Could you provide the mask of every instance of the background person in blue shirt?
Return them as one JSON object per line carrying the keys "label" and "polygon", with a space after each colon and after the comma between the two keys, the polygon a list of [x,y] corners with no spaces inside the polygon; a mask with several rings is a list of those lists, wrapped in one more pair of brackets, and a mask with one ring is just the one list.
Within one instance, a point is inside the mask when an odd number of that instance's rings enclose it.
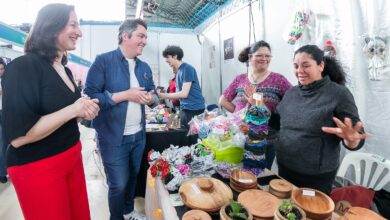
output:
{"label": "background person in blue shirt", "polygon": [[152,77],[152,72],[150,66],[136,57],[141,55],[146,44],[147,36],[147,25],[141,20],[124,20],[119,29],[118,40],[119,47],[115,50],[97,56],[88,73],[84,92],[91,97],[99,99],[101,110],[97,118],[92,122],[97,134],[98,145],[106,173],[109,190],[108,196],[110,215],[110,220],[122,220],[125,214],[126,219],[146,219],[134,210],[134,198],[137,178],[144,149],[145,143],[145,105],[153,106],[159,103]]}
{"label": "background person in blue shirt", "polygon": [[159,90],[158,93],[161,99],[180,99],[180,117],[181,127],[189,128],[188,122],[195,116],[200,114],[204,112],[205,106],[205,101],[203,96],[201,90],[196,71],[193,66],[181,61],[184,55],[183,51],[180,47],[176,46],[167,46],[163,52],[163,56],[168,64],[173,68],[177,68],[176,81],[176,93],[161,93]]}

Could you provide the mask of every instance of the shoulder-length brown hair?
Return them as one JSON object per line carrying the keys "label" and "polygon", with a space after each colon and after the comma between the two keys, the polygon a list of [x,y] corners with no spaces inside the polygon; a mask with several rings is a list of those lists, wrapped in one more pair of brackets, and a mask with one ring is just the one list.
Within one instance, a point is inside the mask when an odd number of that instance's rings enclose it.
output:
{"label": "shoulder-length brown hair", "polygon": [[[38,13],[38,15],[30,33],[27,39],[23,50],[27,53],[31,52],[40,55],[51,63],[53,63],[58,54],[57,42],[57,38],[60,32],[64,29],[68,22],[70,17],[70,13],[74,10],[74,6],[63,4],[50,4],[43,7]],[[66,53],[63,57],[61,62],[65,65],[67,62],[67,58]]]}

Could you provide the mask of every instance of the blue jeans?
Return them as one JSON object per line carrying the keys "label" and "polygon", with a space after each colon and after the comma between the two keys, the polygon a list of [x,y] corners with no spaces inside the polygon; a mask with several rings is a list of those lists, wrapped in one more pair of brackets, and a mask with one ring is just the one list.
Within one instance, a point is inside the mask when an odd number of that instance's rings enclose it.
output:
{"label": "blue jeans", "polygon": [[4,133],[2,127],[2,112],[0,109],[0,176],[5,176],[7,175],[6,164],[6,150],[7,146],[8,145],[4,144]]}
{"label": "blue jeans", "polygon": [[137,176],[139,171],[145,144],[145,132],[142,130],[137,133],[132,135],[123,136],[122,143],[120,146],[101,146],[99,143],[99,148],[107,178],[108,188],[109,186],[108,197],[110,216],[110,220],[123,220],[123,215],[133,211],[134,207],[134,198],[137,180]]}

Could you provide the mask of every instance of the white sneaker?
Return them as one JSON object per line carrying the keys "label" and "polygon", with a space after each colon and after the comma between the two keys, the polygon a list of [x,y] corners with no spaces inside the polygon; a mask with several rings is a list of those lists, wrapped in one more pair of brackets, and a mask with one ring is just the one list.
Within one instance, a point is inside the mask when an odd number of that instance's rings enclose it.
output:
{"label": "white sneaker", "polygon": [[124,215],[125,220],[146,220],[146,216],[136,211],[132,211],[131,213]]}

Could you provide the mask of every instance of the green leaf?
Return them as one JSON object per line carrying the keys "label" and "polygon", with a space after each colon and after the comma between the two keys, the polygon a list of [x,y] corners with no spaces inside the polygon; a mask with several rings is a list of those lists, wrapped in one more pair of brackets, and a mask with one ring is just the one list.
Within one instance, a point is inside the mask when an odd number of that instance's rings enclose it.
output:
{"label": "green leaf", "polygon": [[232,200],[230,203],[231,208],[233,213],[239,213],[241,209],[241,204]]}
{"label": "green leaf", "polygon": [[296,215],[293,213],[288,213],[287,215],[287,219],[290,220],[296,220]]}

